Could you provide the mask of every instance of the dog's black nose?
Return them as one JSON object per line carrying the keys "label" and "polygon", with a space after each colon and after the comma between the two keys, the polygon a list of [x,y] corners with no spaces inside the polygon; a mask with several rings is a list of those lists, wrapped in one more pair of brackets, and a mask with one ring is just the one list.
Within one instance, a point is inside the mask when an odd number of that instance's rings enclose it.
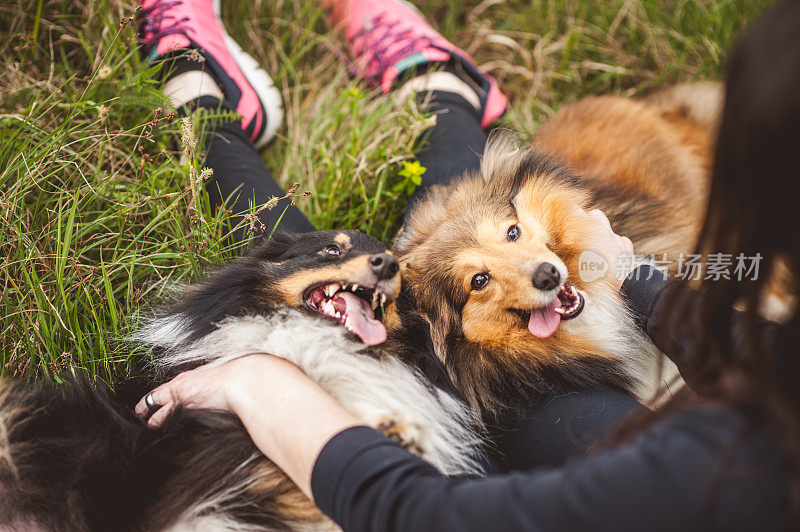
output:
{"label": "dog's black nose", "polygon": [[560,282],[560,275],[557,269],[552,263],[544,262],[538,266],[532,277],[532,284],[538,289],[546,291],[552,290],[558,286]]}
{"label": "dog's black nose", "polygon": [[395,257],[386,253],[381,253],[372,256],[369,260],[369,264],[374,274],[377,276],[378,280],[383,280],[393,277],[399,271],[399,263]]}

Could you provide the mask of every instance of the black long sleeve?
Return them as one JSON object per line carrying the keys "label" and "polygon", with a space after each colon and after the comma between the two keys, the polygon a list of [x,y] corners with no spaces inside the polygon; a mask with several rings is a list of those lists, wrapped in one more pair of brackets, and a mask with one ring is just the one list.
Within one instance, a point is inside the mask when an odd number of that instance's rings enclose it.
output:
{"label": "black long sleeve", "polygon": [[[333,437],[319,454],[312,473],[312,489],[316,504],[346,531],[425,531],[518,530],[541,531],[603,530],[624,531],[756,530],[763,531],[786,529],[788,514],[786,465],[778,446],[762,432],[748,429],[744,420],[730,410],[705,408],[680,412],[652,426],[627,445],[586,456],[558,469],[541,469],[479,479],[447,479],[426,463],[368,427],[350,428]],[[649,334],[657,330],[668,281],[655,275],[649,279],[625,284],[625,293]],[[687,351],[667,353],[679,362]]]}
{"label": "black long sleeve", "polygon": [[781,459],[773,443],[760,433],[750,433],[724,463],[721,458],[744,424],[734,413],[718,410],[699,410],[681,413],[653,427],[627,446],[591,455],[559,469],[531,471],[481,479],[459,480],[445,478],[427,463],[413,456],[369,427],[355,427],[338,434],[323,449],[312,472],[312,488],[316,504],[346,531],[456,531],[517,530],[542,531],[603,530],[623,531],[752,530],[765,531],[781,529],[787,513]]}
{"label": "black long sleeve", "polygon": [[[660,350],[676,364],[682,376],[690,380],[692,376],[686,375],[687,359],[699,349],[701,329],[696,325],[702,323],[705,295],[684,285],[681,281],[668,277],[653,267],[645,265],[635,270],[624,281],[620,292],[628,302],[643,330]],[[743,312],[733,310],[731,338],[731,349],[736,349],[743,345],[745,321]],[[684,314],[680,320],[665,320],[666,315],[671,311],[667,307],[671,292],[683,288],[682,298],[686,298],[686,304],[681,307]],[[762,345],[769,345],[774,342],[779,327],[776,323],[764,320],[759,320],[757,333],[761,339]]]}

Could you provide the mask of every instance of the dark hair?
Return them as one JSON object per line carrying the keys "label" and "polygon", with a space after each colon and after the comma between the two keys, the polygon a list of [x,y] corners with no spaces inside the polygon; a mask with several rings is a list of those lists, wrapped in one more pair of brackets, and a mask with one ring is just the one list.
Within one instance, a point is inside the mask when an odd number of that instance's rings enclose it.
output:
{"label": "dark hair", "polygon": [[[800,334],[800,317],[796,305],[788,319],[770,335],[759,333],[759,307],[764,301],[771,273],[782,260],[792,277],[784,287],[796,301],[800,292],[796,273],[800,263],[800,237],[796,233],[800,209],[794,191],[798,189],[800,172],[800,2],[788,0],[759,20],[740,38],[730,54],[727,69],[725,99],[717,141],[707,213],[697,246],[697,253],[721,253],[751,257],[761,254],[760,273],[755,280],[720,279],[704,281],[701,289],[707,296],[699,313],[686,307],[685,286],[677,283],[669,298],[670,311],[661,331],[671,330],[671,324],[692,315],[701,317],[693,323],[701,342],[682,370],[694,393],[679,393],[657,412],[631,420],[618,435],[624,440],[655,419],[690,404],[720,404],[736,409],[753,425],[768,432],[781,445],[790,469],[790,494],[795,522],[800,522]],[[734,321],[732,308],[737,303],[745,312]]]}

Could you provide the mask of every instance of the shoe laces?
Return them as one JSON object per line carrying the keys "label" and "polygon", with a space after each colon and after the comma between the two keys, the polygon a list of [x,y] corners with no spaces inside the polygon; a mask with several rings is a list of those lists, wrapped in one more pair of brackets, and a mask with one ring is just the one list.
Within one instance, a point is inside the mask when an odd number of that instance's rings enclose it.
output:
{"label": "shoe laces", "polygon": [[169,13],[171,9],[181,4],[181,0],[172,0],[170,1],[156,2],[152,5],[146,8],[142,8],[139,13],[140,21],[138,29],[141,45],[148,49],[155,47],[161,39],[167,36],[175,34],[184,34],[193,30],[184,24],[190,20],[189,16],[179,18]]}
{"label": "shoe laces", "polygon": [[[348,67],[353,74],[366,78],[370,82],[379,85],[384,71],[401,60],[415,53],[430,47],[434,43],[430,37],[423,35],[414,35],[414,30],[407,26],[401,26],[399,21],[386,20],[383,14],[378,14],[367,24],[349,38],[353,55],[360,64],[360,69],[348,61]],[[401,42],[403,46],[396,46]]]}

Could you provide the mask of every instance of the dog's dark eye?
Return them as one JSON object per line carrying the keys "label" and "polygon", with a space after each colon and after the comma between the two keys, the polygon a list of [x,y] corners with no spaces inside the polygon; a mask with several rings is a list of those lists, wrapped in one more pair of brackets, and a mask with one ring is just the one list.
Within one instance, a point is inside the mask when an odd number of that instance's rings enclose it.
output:
{"label": "dog's dark eye", "polygon": [[485,287],[488,283],[490,279],[490,275],[483,273],[477,274],[472,278],[471,285],[473,290],[480,290]]}
{"label": "dog's dark eye", "polygon": [[338,247],[334,245],[331,245],[326,247],[326,248],[322,251],[328,255],[335,257],[339,257],[341,255],[341,251]]}
{"label": "dog's dark eye", "polygon": [[507,239],[512,242],[517,240],[519,237],[521,232],[519,227],[516,225],[512,225],[508,228],[507,233]]}

